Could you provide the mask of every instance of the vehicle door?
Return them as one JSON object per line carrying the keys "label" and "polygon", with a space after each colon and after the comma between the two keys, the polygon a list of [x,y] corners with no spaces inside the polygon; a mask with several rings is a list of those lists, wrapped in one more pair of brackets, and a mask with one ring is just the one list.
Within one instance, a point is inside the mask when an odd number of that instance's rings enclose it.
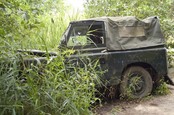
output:
{"label": "vehicle door", "polygon": [[110,67],[111,60],[108,60],[110,56],[108,55],[111,53],[107,52],[106,45],[106,33],[104,23],[103,21],[81,21],[79,22],[72,22],[70,25],[70,30],[68,35],[67,36],[66,41],[66,45],[68,49],[72,49],[76,51],[75,52],[72,56],[71,54],[71,60],[73,60],[73,62],[79,63],[81,64],[85,62],[85,64],[93,63],[98,62],[100,66],[99,66],[102,70],[104,73],[102,77],[103,80],[107,80],[108,81],[112,75],[109,74],[112,73]]}

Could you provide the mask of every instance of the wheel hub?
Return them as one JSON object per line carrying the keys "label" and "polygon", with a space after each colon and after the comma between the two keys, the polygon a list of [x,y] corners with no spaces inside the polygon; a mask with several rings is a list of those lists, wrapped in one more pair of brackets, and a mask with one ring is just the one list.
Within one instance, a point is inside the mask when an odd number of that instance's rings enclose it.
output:
{"label": "wheel hub", "polygon": [[142,75],[138,74],[132,74],[130,77],[129,81],[128,88],[130,88],[131,92],[136,93],[134,94],[141,93],[143,91],[144,83],[144,81]]}

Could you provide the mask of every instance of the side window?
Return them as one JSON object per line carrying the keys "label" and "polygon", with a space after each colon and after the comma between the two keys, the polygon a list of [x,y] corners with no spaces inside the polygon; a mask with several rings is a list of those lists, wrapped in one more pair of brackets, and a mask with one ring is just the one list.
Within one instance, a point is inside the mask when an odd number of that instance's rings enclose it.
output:
{"label": "side window", "polygon": [[91,24],[87,25],[88,24],[84,25],[74,25],[71,30],[70,33],[69,39],[67,43],[67,46],[84,46],[91,45],[104,44],[104,30],[102,24]]}
{"label": "side window", "polygon": [[92,25],[89,29],[89,34],[90,32],[89,37],[95,44],[104,44],[104,30],[102,26],[103,25]]}

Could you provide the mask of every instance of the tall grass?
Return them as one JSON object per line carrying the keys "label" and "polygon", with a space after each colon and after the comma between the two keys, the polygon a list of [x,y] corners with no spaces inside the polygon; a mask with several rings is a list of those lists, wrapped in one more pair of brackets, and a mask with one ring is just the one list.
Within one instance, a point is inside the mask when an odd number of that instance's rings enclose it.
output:
{"label": "tall grass", "polygon": [[32,33],[25,39],[23,39],[21,40],[22,44],[21,48],[30,49],[36,49],[45,50],[45,45],[49,50],[56,51],[57,51],[58,46],[60,42],[60,40],[64,32],[68,26],[69,22],[72,21],[77,20],[83,18],[83,17],[78,14],[79,13],[74,12],[73,16],[66,14],[45,14],[44,16],[40,16],[38,25],[37,25],[31,29],[29,33]]}
{"label": "tall grass", "polygon": [[[59,55],[53,61],[46,65],[40,65],[36,66],[32,65],[29,68],[21,66],[23,65],[21,54],[12,51],[6,52],[1,53],[0,70],[0,110],[0,114],[4,115],[13,114],[18,114],[23,115],[27,114],[32,115],[44,114],[59,115],[65,115],[63,114],[72,115],[91,114],[91,111],[89,109],[90,105],[96,101],[95,95],[94,94],[96,90],[95,88],[95,84],[98,79],[98,75],[96,72],[97,64],[88,63],[82,68],[78,66],[75,67],[69,63],[68,66],[64,64],[64,56]],[[68,67],[73,67],[69,71]]]}
{"label": "tall grass", "polygon": [[[40,17],[40,23],[31,29],[25,29],[24,25],[19,26],[20,31],[23,31],[23,35],[19,36],[18,40],[16,41],[13,39],[5,39],[7,38],[0,39],[0,78],[0,114],[5,115],[13,114],[26,115],[26,114],[31,115],[45,114],[58,115],[87,115],[92,113],[89,109],[91,104],[95,102],[98,99],[95,97],[96,85],[96,81],[100,81],[98,78],[98,74],[95,68],[98,68],[96,63],[89,62],[84,64],[86,65],[82,68],[78,66],[74,67],[73,65],[69,64],[73,68],[69,69],[65,66],[64,61],[64,56],[59,55],[50,63],[46,65],[39,65],[35,66],[31,64],[31,67],[23,67],[23,60],[25,56],[17,51],[17,49],[31,49],[48,50],[55,51],[59,54],[57,47],[59,43],[61,37],[68,24],[69,20],[75,19],[73,18],[65,19],[64,17],[58,16],[52,16],[50,19],[50,15],[45,15],[44,17]],[[24,35],[24,38],[20,37]]]}
{"label": "tall grass", "polygon": [[63,19],[65,17],[61,17],[57,16],[51,18],[48,14],[43,17],[40,17],[40,22],[38,26],[38,27],[31,29],[30,32],[32,33],[28,38],[24,40],[23,38],[22,43],[22,48],[32,49],[36,49],[45,50],[45,45],[49,50],[53,50],[57,49],[57,47],[59,43],[61,37],[63,33],[68,25],[68,21]]}
{"label": "tall grass", "polygon": [[[96,101],[95,94],[96,89],[95,88],[95,84],[98,79],[98,75],[96,72],[97,64],[88,63],[82,68],[77,66],[72,68],[68,72],[68,66],[64,66],[64,58],[60,55],[52,62],[45,66],[39,65],[41,66],[32,66],[29,68],[24,68],[23,71],[20,71],[19,66],[20,59],[16,54],[16,57],[11,57],[9,56],[3,59],[1,57],[0,86],[0,97],[1,95],[0,102],[0,114],[19,114],[23,115],[27,114],[32,115],[44,114],[59,115],[78,115],[85,114],[87,115],[92,113],[89,109],[90,105]],[[11,62],[8,62],[10,58]],[[8,59],[8,61],[5,60]]]}

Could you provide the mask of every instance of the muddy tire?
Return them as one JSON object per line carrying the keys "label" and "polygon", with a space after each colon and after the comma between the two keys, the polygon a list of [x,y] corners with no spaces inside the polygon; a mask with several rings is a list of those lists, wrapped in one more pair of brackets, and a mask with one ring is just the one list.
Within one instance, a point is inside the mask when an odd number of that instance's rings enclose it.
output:
{"label": "muddy tire", "polygon": [[141,67],[137,66],[134,66],[130,67],[123,73],[122,80],[120,84],[120,96],[124,98],[141,98],[147,96],[151,93],[153,86],[152,80],[151,76],[147,70]]}

